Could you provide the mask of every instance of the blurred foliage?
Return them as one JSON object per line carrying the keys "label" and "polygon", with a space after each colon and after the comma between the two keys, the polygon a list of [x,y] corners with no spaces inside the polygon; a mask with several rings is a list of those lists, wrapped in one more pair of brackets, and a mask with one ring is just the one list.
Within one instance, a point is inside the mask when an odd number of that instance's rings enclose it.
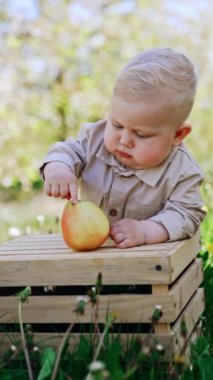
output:
{"label": "blurred foliage", "polygon": [[206,174],[206,182],[204,188],[204,194],[210,204],[212,177],[211,153],[213,140],[210,128],[213,120],[213,112],[211,91],[213,83],[211,72],[213,58],[210,1],[194,1],[192,10],[191,3],[180,0],[177,4],[171,0],[137,0],[116,1],[112,0],[78,0],[73,1],[63,0],[31,0],[33,11],[20,13],[13,10],[11,1],[0,0],[0,51],[2,58],[0,62],[1,71],[0,122],[1,133],[0,146],[1,151],[0,166],[0,200],[13,200],[20,191],[25,193],[41,188],[42,184],[38,175],[38,167],[51,144],[58,140],[63,140],[70,135],[75,135],[83,122],[95,121],[106,116],[109,99],[114,81],[119,70],[128,60],[140,51],[155,46],[169,46],[177,49],[188,55],[196,65],[199,78],[199,89],[195,105],[190,118],[194,127],[193,132],[187,140],[190,147]]}

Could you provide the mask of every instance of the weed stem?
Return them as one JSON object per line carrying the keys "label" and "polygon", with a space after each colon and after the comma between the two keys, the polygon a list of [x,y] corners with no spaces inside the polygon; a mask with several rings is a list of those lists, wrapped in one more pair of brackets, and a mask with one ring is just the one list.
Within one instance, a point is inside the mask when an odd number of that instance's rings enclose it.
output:
{"label": "weed stem", "polygon": [[60,362],[61,356],[63,351],[64,345],[75,323],[74,321],[72,324],[70,324],[63,337],[57,353],[57,355],[54,367],[51,378],[51,380],[55,380],[57,375]]}
{"label": "weed stem", "polygon": [[22,302],[20,299],[18,306],[19,321],[21,334],[22,341],[24,352],[25,357],[28,371],[29,376],[29,380],[33,380],[33,375],[31,366],[30,359],[27,347],[24,331],[22,317]]}

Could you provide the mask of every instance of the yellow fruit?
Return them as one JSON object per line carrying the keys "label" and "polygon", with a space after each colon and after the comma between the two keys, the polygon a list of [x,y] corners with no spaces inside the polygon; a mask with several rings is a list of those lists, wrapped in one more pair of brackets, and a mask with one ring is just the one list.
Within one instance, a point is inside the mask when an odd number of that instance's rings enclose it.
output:
{"label": "yellow fruit", "polygon": [[69,247],[76,251],[88,251],[93,250],[101,246],[109,235],[109,222],[106,216],[102,210],[93,203],[89,201],[81,201],[74,205],[71,201],[66,204],[63,212],[61,225],[62,229],[62,233],[64,240]]}

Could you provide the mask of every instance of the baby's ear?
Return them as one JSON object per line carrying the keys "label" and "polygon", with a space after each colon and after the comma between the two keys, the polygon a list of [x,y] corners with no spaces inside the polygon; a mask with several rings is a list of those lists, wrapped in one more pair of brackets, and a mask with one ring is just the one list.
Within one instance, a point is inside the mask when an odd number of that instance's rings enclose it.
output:
{"label": "baby's ear", "polygon": [[179,127],[175,134],[173,144],[174,145],[176,146],[180,144],[188,134],[190,134],[192,127],[190,123],[185,122]]}

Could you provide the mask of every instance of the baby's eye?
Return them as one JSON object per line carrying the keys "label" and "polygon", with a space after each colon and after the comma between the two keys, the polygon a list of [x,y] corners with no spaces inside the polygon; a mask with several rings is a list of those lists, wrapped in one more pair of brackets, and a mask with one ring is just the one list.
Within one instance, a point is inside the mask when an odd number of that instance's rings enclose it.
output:
{"label": "baby's eye", "polygon": [[135,132],[137,137],[142,138],[147,138],[147,136],[146,136],[140,132],[137,131]]}
{"label": "baby's eye", "polygon": [[119,129],[123,129],[123,126],[122,125],[114,124],[113,125],[114,127]]}

